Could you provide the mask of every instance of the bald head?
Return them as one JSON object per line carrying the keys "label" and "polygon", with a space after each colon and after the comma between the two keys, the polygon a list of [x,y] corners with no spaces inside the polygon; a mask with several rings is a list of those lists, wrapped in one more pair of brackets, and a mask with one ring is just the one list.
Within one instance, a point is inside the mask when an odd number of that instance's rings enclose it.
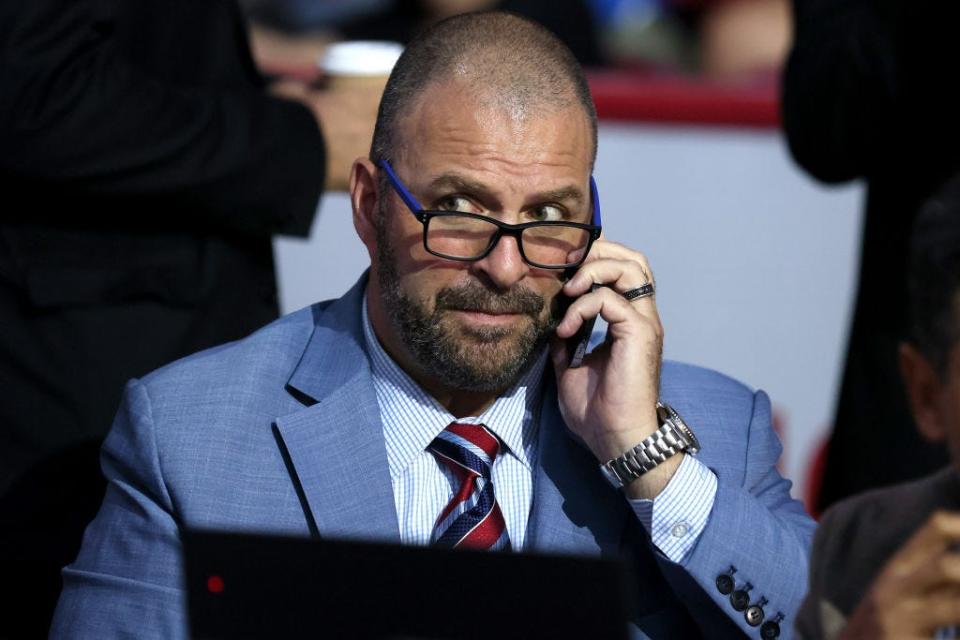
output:
{"label": "bald head", "polygon": [[524,18],[504,12],[491,12],[459,15],[436,24],[410,43],[393,70],[381,101],[371,151],[371,160],[393,159],[405,142],[399,134],[401,120],[417,107],[427,88],[436,84],[453,82],[469,91],[482,107],[504,109],[514,118],[521,119],[580,106],[592,129],[591,167],[596,154],[596,113],[582,69],[566,46],[545,28]]}

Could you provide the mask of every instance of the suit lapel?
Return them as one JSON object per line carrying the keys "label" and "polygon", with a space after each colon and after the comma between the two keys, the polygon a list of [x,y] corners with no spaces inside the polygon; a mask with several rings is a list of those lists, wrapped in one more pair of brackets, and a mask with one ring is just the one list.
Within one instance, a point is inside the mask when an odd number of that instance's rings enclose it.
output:
{"label": "suit lapel", "polygon": [[546,372],[545,390],[539,428],[540,446],[535,480],[533,505],[529,528],[530,548],[535,551],[569,553],[585,555],[612,554],[618,551],[626,522],[627,505],[622,495],[610,487],[601,476],[594,456],[571,436],[559,412],[552,370],[549,366]]}
{"label": "suit lapel", "polygon": [[316,307],[314,332],[288,384],[289,392],[306,406],[276,420],[276,431],[307,506],[321,536],[355,538],[399,542],[399,531],[379,410],[362,336],[361,311],[364,277],[344,297],[324,308]]}

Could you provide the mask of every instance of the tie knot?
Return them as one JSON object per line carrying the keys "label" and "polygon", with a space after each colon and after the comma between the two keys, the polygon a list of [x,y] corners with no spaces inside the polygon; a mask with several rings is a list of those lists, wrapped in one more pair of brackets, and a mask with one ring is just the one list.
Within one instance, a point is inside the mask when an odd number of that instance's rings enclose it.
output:
{"label": "tie knot", "polygon": [[434,439],[429,448],[432,453],[448,465],[472,475],[489,478],[492,465],[499,451],[500,443],[496,436],[483,424],[468,424],[453,422]]}
{"label": "tie knot", "polygon": [[437,520],[432,537],[433,543],[447,547],[464,547],[495,550],[510,550],[510,544],[503,515],[495,498],[491,476],[491,467],[500,449],[500,442],[492,432],[482,424],[464,424],[454,422],[436,437],[428,448],[431,453],[460,478],[460,486]]}

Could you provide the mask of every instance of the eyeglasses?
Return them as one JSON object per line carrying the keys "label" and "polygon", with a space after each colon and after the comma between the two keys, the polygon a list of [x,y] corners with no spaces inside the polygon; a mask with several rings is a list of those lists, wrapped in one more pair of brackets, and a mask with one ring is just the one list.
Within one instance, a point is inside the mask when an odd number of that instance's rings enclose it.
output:
{"label": "eyeglasses", "polygon": [[599,199],[595,180],[590,179],[593,224],[558,221],[540,221],[518,224],[508,224],[487,216],[466,212],[425,210],[398,178],[388,161],[382,159],[378,164],[385,172],[393,188],[423,227],[423,245],[429,253],[447,259],[461,261],[474,261],[482,259],[490,253],[505,234],[516,238],[521,257],[532,266],[545,269],[565,269],[578,267],[585,259],[593,243],[601,234],[601,224]]}

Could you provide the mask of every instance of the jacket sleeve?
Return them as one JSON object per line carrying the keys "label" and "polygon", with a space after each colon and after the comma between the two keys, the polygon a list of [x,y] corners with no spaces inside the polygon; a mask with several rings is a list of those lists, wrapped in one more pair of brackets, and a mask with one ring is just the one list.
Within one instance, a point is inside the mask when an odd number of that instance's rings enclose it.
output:
{"label": "jacket sleeve", "polygon": [[187,635],[185,611],[186,607],[178,528],[171,499],[166,489],[156,444],[149,399],[145,389],[138,381],[130,381],[113,427],[103,447],[101,464],[109,485],[101,509],[86,531],[80,553],[75,562],[63,570],[63,588],[51,630],[52,638],[181,638]]}
{"label": "jacket sleeve", "polygon": [[[250,233],[307,233],[321,192],[325,172],[323,140],[312,114],[302,105],[268,96],[254,79],[244,87],[180,86],[150,74],[126,59],[117,37],[117,20],[110,3],[99,0],[7,0],[0,9],[0,155],[0,173],[78,193],[122,198],[131,197],[169,205],[171,220],[182,207],[191,210],[191,224]],[[67,208],[58,214],[72,222],[81,214]],[[210,48],[237,44],[211,41]],[[197,211],[209,220],[196,220]],[[96,216],[96,212],[84,211],[83,216]],[[197,51],[199,57],[216,53]]]}
{"label": "jacket sleeve", "polygon": [[789,496],[791,483],[780,475],[776,466],[782,450],[772,426],[770,402],[765,393],[756,391],[749,420],[746,456],[742,477],[732,477],[730,473],[719,473],[716,497],[710,517],[695,547],[679,565],[660,555],[658,559],[662,571],[677,593],[685,594],[688,606],[708,637],[713,637],[717,632],[705,610],[715,608],[698,602],[707,599],[730,621],[750,638],[760,638],[761,626],[749,624],[743,612],[733,608],[729,595],[719,592],[717,578],[735,568],[734,579],[737,590],[749,584],[749,604],[761,604],[766,621],[776,622],[781,631],[779,637],[784,640],[791,638],[796,612],[806,591],[809,548],[815,525],[800,503]]}

